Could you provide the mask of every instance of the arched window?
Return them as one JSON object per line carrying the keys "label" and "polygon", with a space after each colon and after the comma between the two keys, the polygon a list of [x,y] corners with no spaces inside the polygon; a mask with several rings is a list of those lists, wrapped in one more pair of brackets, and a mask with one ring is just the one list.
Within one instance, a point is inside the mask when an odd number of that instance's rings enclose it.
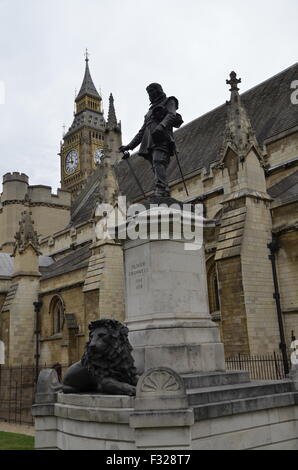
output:
{"label": "arched window", "polygon": [[216,266],[214,259],[212,259],[207,261],[207,274],[208,292],[210,312],[211,313],[220,311],[220,300],[218,280]]}
{"label": "arched window", "polygon": [[56,334],[62,332],[63,325],[64,321],[64,310],[65,312],[63,300],[58,296],[54,296],[52,300],[51,301],[50,307],[50,311],[52,326],[52,334]]}

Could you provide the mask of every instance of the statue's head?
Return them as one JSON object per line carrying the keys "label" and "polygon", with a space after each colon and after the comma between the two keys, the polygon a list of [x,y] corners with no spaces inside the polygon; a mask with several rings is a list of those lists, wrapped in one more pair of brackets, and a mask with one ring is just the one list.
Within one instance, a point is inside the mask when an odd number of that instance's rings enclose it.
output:
{"label": "statue's head", "polygon": [[148,93],[151,104],[157,101],[161,98],[165,97],[165,94],[163,90],[161,85],[157,83],[152,83],[148,85],[146,89]]}

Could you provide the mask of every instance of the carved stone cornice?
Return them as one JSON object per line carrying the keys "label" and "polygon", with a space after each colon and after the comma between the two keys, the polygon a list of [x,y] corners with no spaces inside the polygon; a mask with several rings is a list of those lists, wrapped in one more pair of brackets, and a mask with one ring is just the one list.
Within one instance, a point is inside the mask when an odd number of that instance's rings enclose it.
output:
{"label": "carved stone cornice", "polygon": [[237,199],[245,197],[248,197],[263,200],[267,202],[271,202],[273,199],[267,194],[263,192],[255,190],[250,189],[246,188],[248,189],[243,189],[236,191],[233,192],[223,197],[222,204]]}
{"label": "carved stone cornice", "polygon": [[272,232],[273,233],[276,235],[281,235],[290,232],[297,231],[298,229],[298,221],[291,224],[290,224],[286,226],[281,227],[273,229]]}
{"label": "carved stone cornice", "polygon": [[69,210],[70,206],[55,204],[56,203],[38,202],[29,202],[25,199],[21,200],[8,200],[3,202],[2,205],[4,206],[16,204],[31,207],[41,207],[39,206],[45,207],[49,207],[59,209]]}

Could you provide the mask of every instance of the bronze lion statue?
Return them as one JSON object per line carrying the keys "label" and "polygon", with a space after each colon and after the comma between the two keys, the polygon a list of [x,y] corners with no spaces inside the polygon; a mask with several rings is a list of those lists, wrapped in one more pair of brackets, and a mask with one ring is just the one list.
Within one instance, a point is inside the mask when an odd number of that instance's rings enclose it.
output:
{"label": "bronze lion statue", "polygon": [[128,339],[128,329],[118,321],[110,319],[100,319],[90,323],[89,328],[89,340],[86,344],[84,353],[80,361],[70,366],[65,375],[63,382],[63,393],[73,393],[94,392],[106,394],[116,394],[135,395],[135,388],[137,381],[136,371],[133,358],[131,354],[132,348]]}

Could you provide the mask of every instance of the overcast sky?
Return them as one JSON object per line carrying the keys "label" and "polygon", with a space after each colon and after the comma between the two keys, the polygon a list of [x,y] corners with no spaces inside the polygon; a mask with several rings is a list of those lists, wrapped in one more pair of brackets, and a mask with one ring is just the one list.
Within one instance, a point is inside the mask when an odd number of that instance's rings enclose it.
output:
{"label": "overcast sky", "polygon": [[63,122],[69,127],[72,121],[75,89],[79,90],[84,74],[84,51],[87,46],[90,53],[90,70],[96,87],[102,90],[105,111],[107,112],[109,92],[114,94],[117,118],[122,121],[123,142],[128,143],[141,126],[148,104],[145,88],[150,82],[160,82],[168,95],[175,95],[179,100],[181,113],[186,124],[229,99],[228,87],[225,81],[232,69],[242,78],[241,91],[245,91],[297,62],[298,27],[298,0],[251,0],[247,2],[239,0],[44,0],[0,0],[0,93],[2,81],[6,88],[5,104],[0,104],[0,175],[13,171],[24,172],[30,176],[30,184],[43,184],[52,186],[55,192],[60,183],[59,160],[58,154]]}

